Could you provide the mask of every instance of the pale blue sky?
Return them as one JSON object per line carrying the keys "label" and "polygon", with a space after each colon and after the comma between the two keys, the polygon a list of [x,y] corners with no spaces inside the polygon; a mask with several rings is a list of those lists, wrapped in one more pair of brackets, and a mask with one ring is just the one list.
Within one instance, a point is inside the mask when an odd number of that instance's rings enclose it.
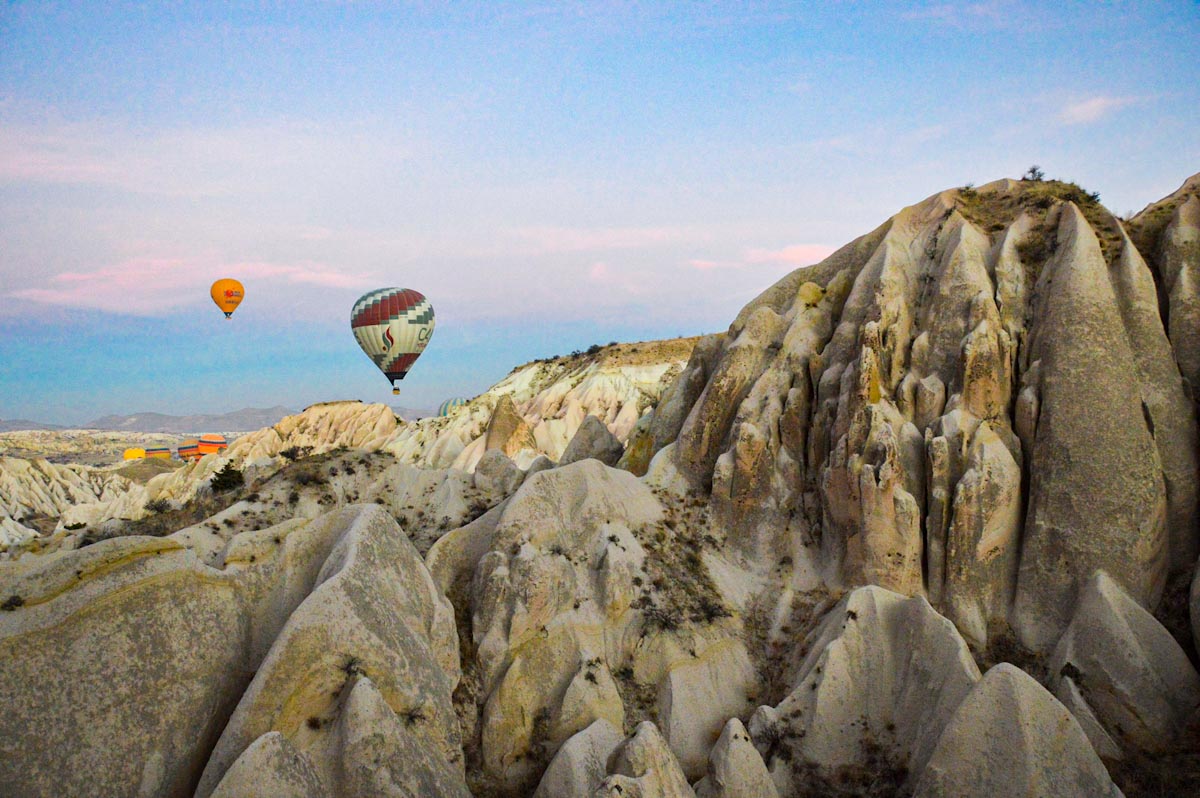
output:
{"label": "pale blue sky", "polygon": [[[945,187],[1018,175],[1032,164],[1096,191],[1115,212],[1140,209],[1200,170],[1200,13],[1196,3],[855,3],[820,4],[508,3],[504,4],[274,3],[211,4],[9,3],[0,11],[0,415],[74,424],[112,411],[207,412],[343,398],[392,401],[387,383],[353,342],[347,318],[354,299],[372,287],[398,285],[424,291],[439,313],[434,341],[404,382],[400,405],[434,406],[447,396],[477,393],[525,360],[604,342],[720,331],[746,301],[782,275],[879,224],[893,212]],[[248,299],[228,323],[207,298],[208,283],[224,275],[243,279]]]}

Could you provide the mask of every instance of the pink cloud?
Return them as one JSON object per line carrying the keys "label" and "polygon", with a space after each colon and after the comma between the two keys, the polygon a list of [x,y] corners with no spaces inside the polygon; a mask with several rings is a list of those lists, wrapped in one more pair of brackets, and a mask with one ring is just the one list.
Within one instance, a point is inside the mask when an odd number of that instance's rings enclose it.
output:
{"label": "pink cloud", "polygon": [[370,276],[342,272],[323,264],[302,262],[294,264],[260,262],[226,263],[196,259],[139,257],[89,272],[64,272],[49,278],[47,285],[13,291],[9,296],[34,302],[70,307],[98,309],[118,313],[152,316],[206,300],[210,283],[221,276],[233,276],[244,281],[311,284],[334,288],[363,287],[371,282]]}
{"label": "pink cloud", "polygon": [[630,295],[638,295],[644,293],[644,285],[639,281],[626,274],[613,270],[606,262],[594,262],[587,272],[590,281],[606,288],[619,290]]}
{"label": "pink cloud", "polygon": [[815,264],[832,253],[836,249],[830,246],[818,244],[798,244],[785,247],[777,250],[755,249],[749,250],[745,257],[745,262],[750,264],[769,263],[780,263],[798,266]]}
{"label": "pink cloud", "polygon": [[746,251],[739,260],[716,260],[694,259],[687,262],[690,267],[702,271],[717,269],[736,269],[748,266],[779,265],[798,267],[817,263],[835,251],[834,247],[818,244],[797,244],[774,250],[759,248],[752,248]]}

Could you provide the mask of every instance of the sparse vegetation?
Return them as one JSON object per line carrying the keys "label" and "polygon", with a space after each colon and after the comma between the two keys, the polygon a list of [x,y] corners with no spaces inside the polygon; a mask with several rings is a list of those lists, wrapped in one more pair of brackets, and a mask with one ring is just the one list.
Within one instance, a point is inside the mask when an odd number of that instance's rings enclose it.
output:
{"label": "sparse vegetation", "polygon": [[0,611],[12,611],[24,605],[24,600],[20,595],[12,594],[1,603],[0,604]]}
{"label": "sparse vegetation", "polygon": [[327,484],[327,477],[321,472],[315,469],[305,468],[298,469],[291,475],[295,484],[300,486],[321,485]]}
{"label": "sparse vegetation", "polygon": [[295,461],[307,457],[311,454],[312,447],[306,446],[302,447],[298,446],[293,446],[280,451],[281,456],[290,461]]}
{"label": "sparse vegetation", "polygon": [[1044,173],[1036,166],[1027,171],[1016,190],[980,192],[969,185],[959,191],[956,204],[957,210],[968,220],[984,231],[994,233],[1004,230],[1024,212],[1034,220],[1031,230],[1018,245],[1018,254],[1026,267],[1028,281],[1032,285],[1055,248],[1055,228],[1050,219],[1050,212],[1058,203],[1071,202],[1077,206],[1097,234],[1102,252],[1111,264],[1119,252],[1121,237],[1120,223],[1100,203],[1100,193],[1089,191],[1072,182],[1045,179]]}
{"label": "sparse vegetation", "polygon": [[165,512],[171,509],[171,505],[170,501],[164,498],[159,498],[148,501],[144,506],[144,511],[156,514]]}
{"label": "sparse vegetation", "polygon": [[910,794],[904,787],[908,777],[908,768],[898,755],[894,754],[874,739],[868,732],[860,741],[863,758],[862,763],[827,769],[808,762],[800,762],[795,768],[799,771],[794,782],[800,788],[796,794],[799,798],[896,798]]}

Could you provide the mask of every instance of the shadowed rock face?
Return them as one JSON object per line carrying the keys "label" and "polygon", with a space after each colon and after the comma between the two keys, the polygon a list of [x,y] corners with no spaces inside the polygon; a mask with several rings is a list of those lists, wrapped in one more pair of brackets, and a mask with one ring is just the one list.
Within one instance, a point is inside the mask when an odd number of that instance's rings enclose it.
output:
{"label": "shadowed rock face", "polygon": [[1116,219],[1076,186],[1056,182],[1000,181],[976,189],[944,192],[906,210],[816,266],[794,271],[746,307],[718,343],[697,351],[665,398],[695,396],[673,445],[673,463],[694,488],[710,494],[713,514],[732,545],[766,572],[784,557],[792,561],[792,586],[807,590],[817,575],[832,587],[877,584],[903,593],[926,596],[976,644],[984,645],[991,630],[1012,624],[1026,645],[1046,651],[1066,626],[1082,583],[1102,568],[1144,607],[1156,605],[1168,574],[1193,567],[1197,550],[1197,426],[1180,371],[1198,334],[1193,327],[1169,339],[1159,314],[1154,272],[1172,274],[1169,289],[1190,296],[1194,196],[1179,199],[1154,239],[1155,272]]}

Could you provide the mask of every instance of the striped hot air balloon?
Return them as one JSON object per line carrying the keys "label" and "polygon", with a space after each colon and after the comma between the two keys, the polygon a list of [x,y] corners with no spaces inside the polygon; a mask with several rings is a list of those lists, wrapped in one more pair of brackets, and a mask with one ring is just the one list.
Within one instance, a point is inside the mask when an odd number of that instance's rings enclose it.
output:
{"label": "striped hot air balloon", "polygon": [[404,378],[431,338],[435,324],[433,307],[421,293],[410,289],[394,288],[382,288],[366,293],[355,302],[351,315],[351,328],[359,345],[393,385],[393,393],[398,394],[399,390],[395,383]]}
{"label": "striped hot air balloon", "polygon": [[469,402],[469,398],[459,397],[446,400],[438,407],[437,414],[440,417],[448,416],[454,409],[465,405]]}
{"label": "striped hot air balloon", "polygon": [[201,456],[212,453],[216,453],[224,450],[228,447],[228,443],[224,436],[219,434],[206,434],[201,436],[198,441],[198,450]]}
{"label": "striped hot air balloon", "polygon": [[177,451],[180,458],[186,460],[198,459],[201,455],[199,448],[199,441],[195,439],[188,439],[179,444]]}
{"label": "striped hot air balloon", "polygon": [[171,451],[169,447],[162,446],[164,447],[147,447],[145,450],[145,456],[149,458],[170,459],[171,455]]}

